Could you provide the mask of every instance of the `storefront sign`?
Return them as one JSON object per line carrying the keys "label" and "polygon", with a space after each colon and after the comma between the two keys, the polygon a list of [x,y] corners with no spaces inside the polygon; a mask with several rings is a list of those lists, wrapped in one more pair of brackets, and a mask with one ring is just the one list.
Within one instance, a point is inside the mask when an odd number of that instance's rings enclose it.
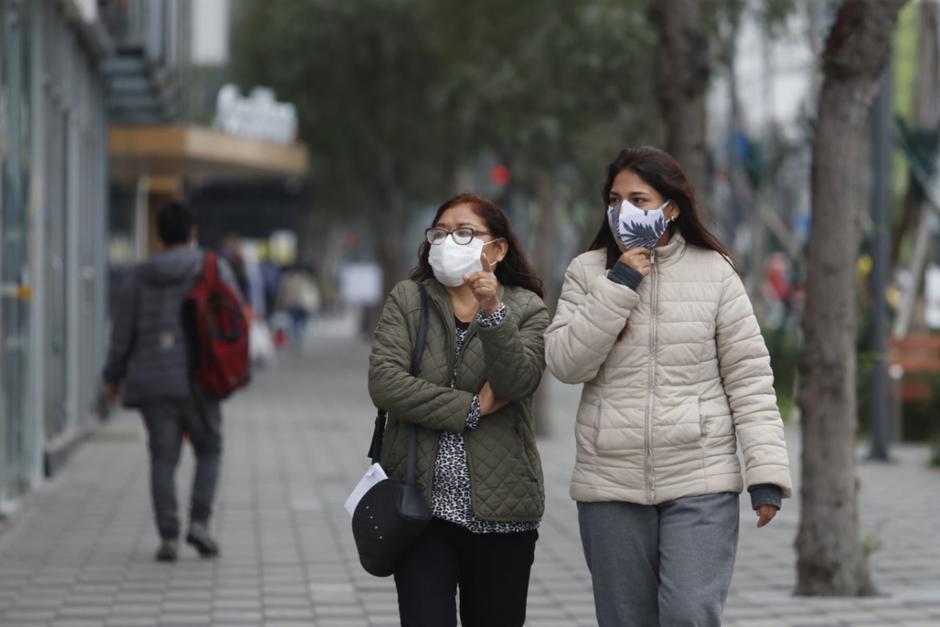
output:
{"label": "storefront sign", "polygon": [[253,138],[288,145],[295,142],[298,126],[296,109],[293,104],[277,102],[273,90],[259,86],[252,90],[249,96],[243,97],[236,86],[230,84],[222,87],[218,93],[214,127],[230,134]]}

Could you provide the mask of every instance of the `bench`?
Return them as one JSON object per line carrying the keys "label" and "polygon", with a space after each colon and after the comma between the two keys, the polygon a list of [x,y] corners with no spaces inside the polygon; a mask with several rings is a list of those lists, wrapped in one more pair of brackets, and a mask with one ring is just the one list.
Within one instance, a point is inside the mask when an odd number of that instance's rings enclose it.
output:
{"label": "bench", "polygon": [[922,378],[908,378],[908,375],[931,375],[940,372],[940,335],[912,335],[903,337],[891,337],[888,341],[887,364],[891,382],[891,398],[897,401],[908,402],[923,402],[931,400],[932,389],[929,381]]}

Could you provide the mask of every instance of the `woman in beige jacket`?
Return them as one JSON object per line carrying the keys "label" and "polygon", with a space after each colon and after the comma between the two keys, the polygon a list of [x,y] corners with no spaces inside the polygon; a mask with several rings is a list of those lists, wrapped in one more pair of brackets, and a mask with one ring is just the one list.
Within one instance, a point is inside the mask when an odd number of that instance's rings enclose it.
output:
{"label": "woman in beige jacket", "polygon": [[742,480],[737,448],[742,448],[746,481],[760,528],[768,523],[792,490],[783,427],[777,406],[768,352],[730,252],[703,226],[693,189],[673,158],[661,150],[647,147],[623,150],[610,166],[604,190],[604,221],[590,250],[574,259],[568,268],[556,316],[546,332],[547,368],[563,382],[584,385],[576,423],[577,454],[570,493],[577,502],[583,547],[593,580],[598,622],[601,627],[632,625],[719,625],[722,606],[729,587],[736,550]]}

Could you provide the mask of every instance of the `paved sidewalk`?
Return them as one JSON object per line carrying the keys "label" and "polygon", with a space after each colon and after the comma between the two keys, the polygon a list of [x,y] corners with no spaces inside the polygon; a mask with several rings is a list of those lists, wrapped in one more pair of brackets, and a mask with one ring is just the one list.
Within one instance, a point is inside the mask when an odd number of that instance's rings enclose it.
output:
{"label": "paved sidewalk", "polygon": [[[59,477],[30,496],[0,536],[0,626],[144,626],[161,625],[372,626],[398,625],[393,582],[367,576],[358,565],[343,501],[367,464],[364,455],[374,416],[364,385],[368,347],[358,340],[317,338],[307,359],[288,356],[272,369],[259,373],[253,386],[226,405],[224,466],[215,525],[223,552],[217,561],[201,561],[188,546],[176,565],[156,564],[151,557],[156,545],[148,495],[145,440],[139,420],[132,414],[118,415],[83,448]],[[863,526],[881,544],[872,557],[874,577],[884,596],[865,599],[809,599],[793,597],[797,505],[790,500],[769,529],[757,530],[744,502],[737,569],[725,616],[725,625],[940,625],[940,472],[927,470],[924,449],[902,448],[894,464],[861,466]],[[574,451],[570,423],[579,390],[556,383],[550,387],[553,411],[550,435],[540,440],[549,500],[531,583],[528,626],[536,627],[595,625],[590,582],[580,549],[575,509],[566,492]],[[187,452],[179,478],[183,504],[193,459]]]}

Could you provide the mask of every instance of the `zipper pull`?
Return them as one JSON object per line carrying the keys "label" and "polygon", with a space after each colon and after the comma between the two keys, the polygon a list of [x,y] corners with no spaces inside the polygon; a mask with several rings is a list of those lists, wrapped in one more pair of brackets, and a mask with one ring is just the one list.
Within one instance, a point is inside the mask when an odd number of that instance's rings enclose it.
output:
{"label": "zipper pull", "polygon": [[650,260],[651,266],[654,266],[656,262],[656,257],[655,250],[651,250],[650,253]]}

